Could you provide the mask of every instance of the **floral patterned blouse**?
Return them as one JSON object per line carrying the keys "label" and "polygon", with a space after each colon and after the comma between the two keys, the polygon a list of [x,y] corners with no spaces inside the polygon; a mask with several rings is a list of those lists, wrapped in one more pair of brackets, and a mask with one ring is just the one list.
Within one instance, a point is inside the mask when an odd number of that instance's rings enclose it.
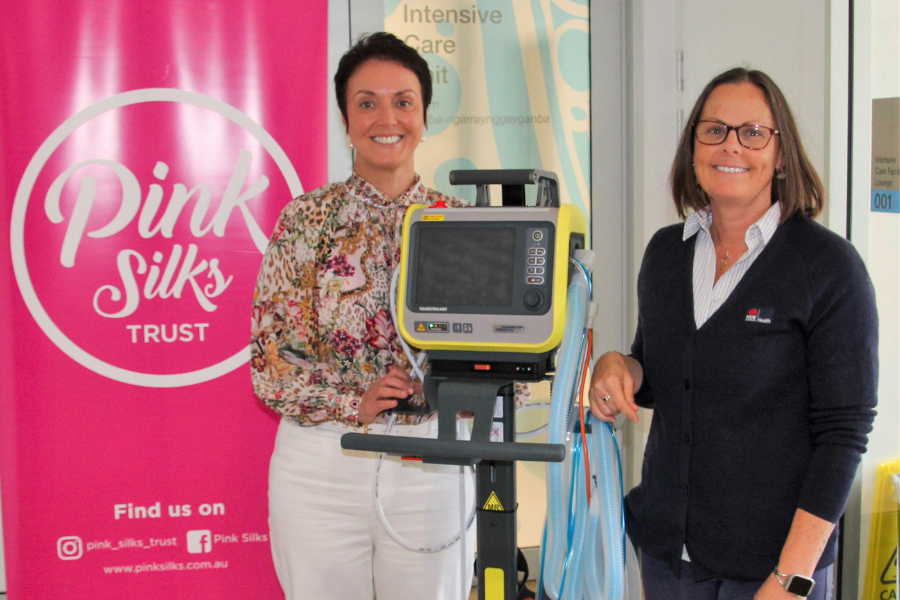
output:
{"label": "floral patterned blouse", "polygon": [[[400,260],[402,223],[409,205],[417,203],[430,205],[441,199],[454,208],[467,203],[423,186],[419,177],[402,196],[390,200],[355,173],[346,182],[330,184],[294,199],[282,212],[263,259],[254,296],[252,319],[252,381],[256,395],[274,410],[306,427],[334,421],[357,427],[358,406],[363,393],[394,366],[410,370],[390,314],[389,293],[392,272]],[[436,416],[398,415],[397,423],[414,424]],[[376,422],[387,422],[390,413],[380,413]]]}

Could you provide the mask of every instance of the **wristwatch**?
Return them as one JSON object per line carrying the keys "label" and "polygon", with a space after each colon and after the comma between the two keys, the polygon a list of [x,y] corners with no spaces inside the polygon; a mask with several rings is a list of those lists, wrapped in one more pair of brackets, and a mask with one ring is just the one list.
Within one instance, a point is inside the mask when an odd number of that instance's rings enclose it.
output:
{"label": "wristwatch", "polygon": [[773,572],[776,578],[786,591],[801,598],[807,598],[812,591],[815,585],[815,580],[809,577],[802,575],[781,573],[776,566]]}

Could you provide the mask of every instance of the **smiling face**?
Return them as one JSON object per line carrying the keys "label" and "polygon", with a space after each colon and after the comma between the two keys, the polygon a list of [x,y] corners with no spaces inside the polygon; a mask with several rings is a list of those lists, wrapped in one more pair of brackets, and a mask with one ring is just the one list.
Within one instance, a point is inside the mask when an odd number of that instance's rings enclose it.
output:
{"label": "smiling face", "polygon": [[[725,141],[718,145],[705,145],[694,139],[694,168],[697,180],[710,199],[711,204],[730,204],[743,207],[754,212],[765,212],[771,205],[771,189],[774,172],[782,164],[778,135],[773,136],[765,148],[756,150],[745,148],[738,141],[736,132],[730,130]],[[716,121],[732,126],[754,124],[777,128],[762,90],[751,83],[723,84],[713,90],[706,102],[698,120]]]}
{"label": "smiling face", "polygon": [[414,177],[414,152],[422,137],[425,128],[423,99],[419,80],[412,71],[396,63],[373,59],[362,64],[349,79],[347,89],[347,118],[345,125],[352,144],[356,150],[354,169],[364,178],[372,182],[384,177]]}

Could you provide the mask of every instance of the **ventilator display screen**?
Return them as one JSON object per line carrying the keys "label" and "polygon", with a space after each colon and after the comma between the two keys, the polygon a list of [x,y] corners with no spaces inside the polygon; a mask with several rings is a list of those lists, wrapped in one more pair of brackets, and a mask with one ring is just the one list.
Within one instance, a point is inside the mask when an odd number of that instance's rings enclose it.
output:
{"label": "ventilator display screen", "polygon": [[516,228],[499,226],[481,227],[470,224],[459,226],[447,225],[423,226],[418,228],[414,262],[416,276],[414,302],[418,307],[507,307],[513,304],[516,261]]}
{"label": "ventilator display screen", "polygon": [[451,207],[412,205],[405,216],[401,244],[401,263],[397,278],[397,326],[404,339],[417,348],[428,351],[445,351],[536,354],[549,351],[559,345],[565,323],[565,291],[569,277],[567,259],[577,247],[582,249],[586,224],[578,208],[571,205],[557,207],[527,207],[505,206]]}

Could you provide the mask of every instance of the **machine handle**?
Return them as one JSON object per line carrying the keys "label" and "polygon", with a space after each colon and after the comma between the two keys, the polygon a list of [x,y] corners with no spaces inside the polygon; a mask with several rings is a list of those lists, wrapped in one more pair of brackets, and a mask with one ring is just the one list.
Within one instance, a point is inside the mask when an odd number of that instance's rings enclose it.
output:
{"label": "machine handle", "polygon": [[524,206],[524,185],[538,185],[537,206],[558,208],[560,204],[558,179],[555,173],[537,169],[487,169],[483,170],[454,170],[449,173],[449,180],[452,185],[475,185],[477,189],[477,195],[476,206],[490,206],[489,185],[501,185],[504,189],[504,200],[503,205]]}
{"label": "machine handle", "polygon": [[437,458],[510,461],[561,462],[565,459],[566,447],[561,444],[541,444],[506,442],[455,441],[371,434],[348,433],[341,436],[341,448],[352,450],[383,452],[394,455],[428,458]]}

